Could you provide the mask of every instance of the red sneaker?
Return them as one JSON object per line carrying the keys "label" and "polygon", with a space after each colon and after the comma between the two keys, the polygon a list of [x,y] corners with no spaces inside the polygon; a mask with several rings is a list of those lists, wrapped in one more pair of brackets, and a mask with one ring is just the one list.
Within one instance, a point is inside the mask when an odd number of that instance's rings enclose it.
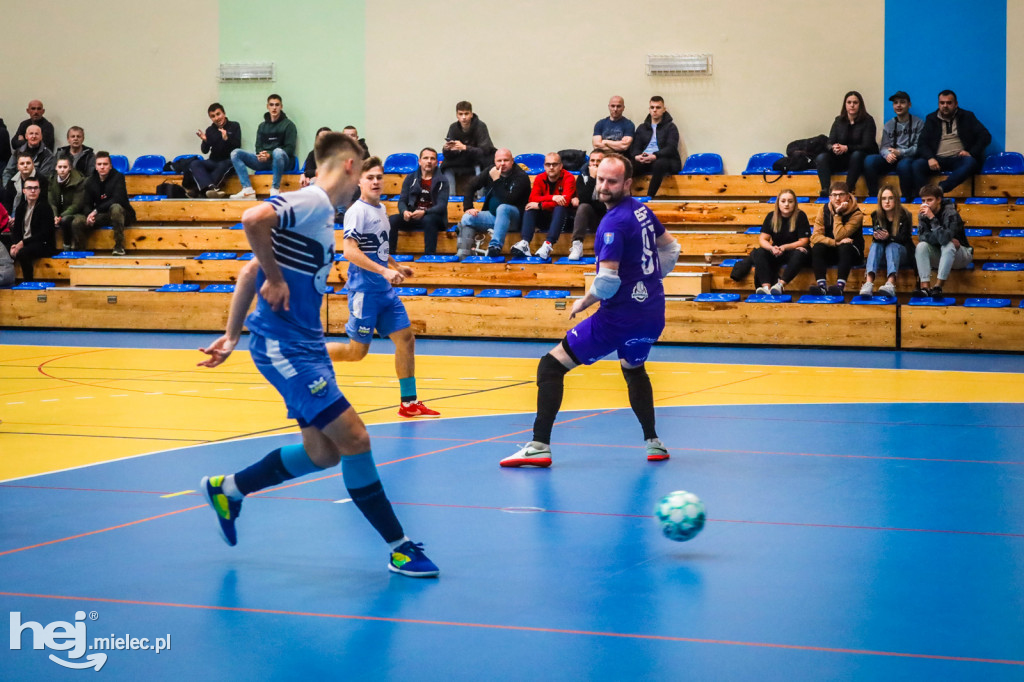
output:
{"label": "red sneaker", "polygon": [[423,418],[438,417],[441,413],[427,408],[420,400],[408,403],[402,403],[398,411],[399,416],[409,418]]}

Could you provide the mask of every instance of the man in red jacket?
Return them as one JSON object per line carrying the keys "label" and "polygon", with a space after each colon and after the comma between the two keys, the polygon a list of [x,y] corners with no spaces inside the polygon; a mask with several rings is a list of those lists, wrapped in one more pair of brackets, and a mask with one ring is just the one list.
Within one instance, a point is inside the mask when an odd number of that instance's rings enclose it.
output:
{"label": "man in red jacket", "polygon": [[545,158],[545,174],[537,176],[534,180],[529,201],[526,206],[523,220],[521,240],[510,249],[510,255],[514,258],[527,258],[530,254],[530,243],[538,223],[547,228],[547,239],[534,255],[543,259],[549,259],[552,250],[568,219],[576,189],[575,177],[563,168],[559,153],[548,153]]}

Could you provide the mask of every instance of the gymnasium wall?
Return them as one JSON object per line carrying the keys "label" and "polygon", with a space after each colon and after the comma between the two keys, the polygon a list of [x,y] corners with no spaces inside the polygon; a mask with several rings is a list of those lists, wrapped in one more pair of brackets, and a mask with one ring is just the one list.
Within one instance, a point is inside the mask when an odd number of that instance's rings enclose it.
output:
{"label": "gymnasium wall", "polygon": [[[279,92],[298,127],[300,154],[309,151],[316,127],[357,124],[374,152],[415,151],[426,144],[439,145],[459,99],[469,99],[489,126],[495,143],[518,152],[588,146],[593,122],[604,115],[610,94],[624,95],[630,119],[642,121],[650,94],[662,94],[682,133],[683,154],[714,150],[724,156],[727,172],[740,173],[751,152],[781,149],[788,140],[827,131],[846,90],[859,89],[879,123],[891,115],[886,96],[892,82],[903,88],[905,64],[921,43],[908,33],[905,44],[894,40],[901,30],[891,18],[919,6],[909,0],[864,0],[853,10],[840,0],[724,0],[717,2],[650,0],[637,10],[609,0],[521,0],[513,4],[484,0],[471,6],[449,0],[421,3],[351,0],[289,4],[260,0],[176,1],[175,8],[116,0],[74,3],[40,0],[30,5],[9,3],[2,12],[5,27],[42,26],[41,30],[7,30],[0,51],[4,72],[0,113],[13,133],[29,98],[42,98],[60,139],[70,124],[84,125],[89,145],[134,157],[152,151],[170,156],[199,150],[193,130],[207,124],[206,106],[218,99],[243,126],[246,147],[251,147],[268,92]],[[973,22],[991,27],[991,42],[984,30],[973,32],[982,48],[943,36],[923,63],[937,66],[950,61],[967,66],[953,85],[965,107],[977,112],[1009,150],[1024,150],[1024,45],[1005,39],[1024,30],[1024,2],[998,0],[975,3],[953,0],[940,4],[956,10],[957,28]],[[647,52],[711,52],[714,56],[714,75],[709,78],[649,78],[644,73]],[[219,61],[275,61],[279,79],[271,84],[220,84],[216,78]],[[914,85],[915,112],[921,116],[934,108],[934,74]],[[1004,124],[985,118],[986,93],[1005,97]],[[973,79],[970,68],[981,48],[985,69]],[[1005,45],[1004,77],[991,44]]]}

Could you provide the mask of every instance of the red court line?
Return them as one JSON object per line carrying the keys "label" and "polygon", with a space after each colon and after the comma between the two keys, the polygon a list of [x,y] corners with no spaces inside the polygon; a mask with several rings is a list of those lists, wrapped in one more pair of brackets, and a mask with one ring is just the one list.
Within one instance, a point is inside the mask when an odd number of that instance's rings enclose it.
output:
{"label": "red court line", "polygon": [[449,621],[310,612],[210,605],[57,595],[4,592],[0,591],[0,596],[161,607],[258,614],[278,615],[372,622],[472,628],[491,630],[573,635],[609,638],[734,646],[845,654],[1009,665],[1024,666],[1024,660],[1000,659],[860,649],[714,639],[645,634],[525,626],[501,624]]}

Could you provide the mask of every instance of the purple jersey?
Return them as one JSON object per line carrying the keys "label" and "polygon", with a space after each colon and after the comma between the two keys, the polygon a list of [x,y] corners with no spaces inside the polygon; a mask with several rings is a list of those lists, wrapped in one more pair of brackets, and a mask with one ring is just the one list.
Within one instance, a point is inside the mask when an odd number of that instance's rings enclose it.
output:
{"label": "purple jersey", "polygon": [[664,227],[647,206],[634,198],[628,197],[607,212],[599,224],[595,239],[595,253],[598,264],[602,261],[618,261],[621,285],[615,295],[601,302],[599,313],[608,319],[617,322],[638,322],[655,315],[663,318],[665,305],[660,264],[657,251],[656,239],[665,232]]}

